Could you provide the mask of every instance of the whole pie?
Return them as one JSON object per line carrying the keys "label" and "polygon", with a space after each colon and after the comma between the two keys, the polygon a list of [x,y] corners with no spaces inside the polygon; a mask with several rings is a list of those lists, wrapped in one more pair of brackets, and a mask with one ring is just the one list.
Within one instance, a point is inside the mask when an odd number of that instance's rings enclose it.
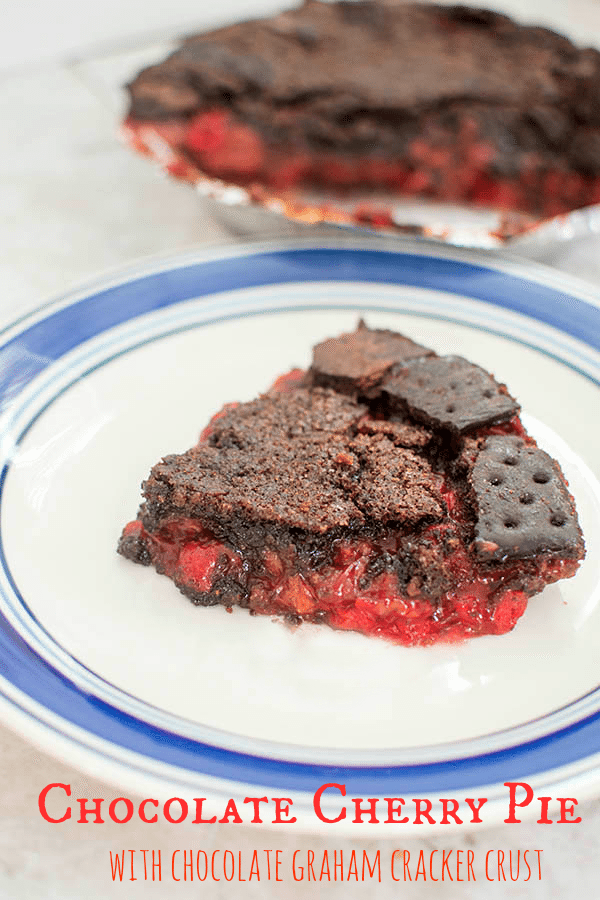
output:
{"label": "whole pie", "polygon": [[299,188],[323,187],[341,192],[375,191],[478,204],[548,216],[600,201],[600,52],[580,48],[564,37],[543,28],[523,25],[495,12],[461,6],[348,0],[333,3],[308,0],[299,8],[268,18],[249,21],[190,37],[167,59],[142,71],[129,86],[131,101],[127,124],[140,149],[148,148],[148,124],[177,152],[170,165],[174,174],[185,175],[188,164],[209,176],[275,194]]}
{"label": "whole pie", "polygon": [[369,329],[362,321],[354,332],[323,341],[314,348],[310,371],[295,370],[279,378],[267,393],[247,403],[230,404],[214,416],[192,449],[157,462],[143,486],[143,501],[136,519],[124,527],[118,552],[169,577],[195,605],[242,606],[252,612],[377,635],[407,646],[509,632],[525,610],[529,598],[551,583],[574,575],[585,552],[574,503],[559,465],[524,431],[517,401],[488,372],[459,356],[440,356],[396,332]]}

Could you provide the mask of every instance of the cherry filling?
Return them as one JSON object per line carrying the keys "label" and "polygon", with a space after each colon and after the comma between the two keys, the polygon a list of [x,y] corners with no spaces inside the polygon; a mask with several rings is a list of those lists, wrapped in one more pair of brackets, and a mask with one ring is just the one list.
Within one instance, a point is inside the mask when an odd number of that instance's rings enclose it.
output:
{"label": "cherry filling", "polygon": [[[189,120],[179,119],[150,122],[129,119],[125,125],[135,148],[142,153],[153,152],[153,132],[161,137],[177,155],[166,166],[174,176],[193,180],[197,165],[206,174],[246,185],[256,185],[278,191],[308,186],[325,186],[340,190],[361,189],[385,190],[410,196],[422,196],[445,202],[465,202],[503,210],[527,212],[546,217],[561,214],[600,201],[600,177],[582,174],[556,161],[550,161],[534,151],[521,154],[518,174],[501,176],[494,164],[499,154],[493,144],[482,135],[476,122],[465,115],[457,131],[451,131],[432,124],[423,135],[410,141],[397,159],[373,155],[271,145],[256,131],[222,108],[199,112]],[[380,220],[382,212],[365,207],[363,219],[379,225],[392,224]]]}
{"label": "cherry filling", "polygon": [[[323,622],[335,628],[379,636],[402,645],[425,645],[440,641],[452,642],[479,635],[502,634],[511,630],[526,609],[527,597],[545,585],[575,573],[577,562],[546,557],[525,563],[517,563],[485,573],[477,571],[463,544],[455,537],[452,525],[431,526],[418,538],[434,551],[448,545],[443,562],[457,585],[434,600],[423,592],[418,576],[401,585],[394,568],[369,576],[377,560],[391,558],[401,539],[392,535],[381,541],[358,540],[337,542],[331,563],[312,571],[301,563],[292,546],[280,551],[265,549],[258,564],[249,565],[242,555],[217,540],[194,520],[180,519],[169,522],[157,534],[149,535],[138,520],[127,524],[122,538],[143,546],[156,570],[169,576],[193,602],[204,605],[240,603],[254,613],[285,616],[293,621]],[[529,589],[525,591],[510,585],[523,584],[522,569]],[[451,530],[453,540],[445,540]]]}
{"label": "cherry filling", "polygon": [[[197,605],[240,605],[257,614],[284,615],[288,620],[326,623],[331,627],[379,636],[406,646],[458,641],[472,636],[509,633],[526,610],[528,597],[542,590],[544,586],[574,574],[578,567],[577,559],[561,559],[548,554],[481,567],[468,549],[469,513],[464,500],[446,478],[442,480],[441,494],[447,510],[447,518],[410,536],[393,530],[377,538],[333,540],[328,561],[315,567],[291,544],[286,547],[269,547],[248,557],[219,540],[196,519],[180,517],[167,520],[157,532],[148,533],[139,519],[128,524],[123,531],[120,548],[125,556],[153,567],[172,580]],[[517,415],[511,420],[479,430],[478,435],[516,435],[531,442]],[[304,370],[296,369],[279,377],[270,390],[285,393],[300,386],[305,377]],[[208,439],[216,423],[234,403],[215,414],[200,436],[200,442]]]}

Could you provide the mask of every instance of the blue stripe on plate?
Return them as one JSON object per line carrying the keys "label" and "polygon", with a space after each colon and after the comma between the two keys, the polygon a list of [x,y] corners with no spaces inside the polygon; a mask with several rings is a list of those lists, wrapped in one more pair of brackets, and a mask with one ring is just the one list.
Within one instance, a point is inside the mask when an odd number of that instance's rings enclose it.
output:
{"label": "blue stripe on plate", "polygon": [[[92,337],[133,318],[190,299],[227,291],[271,284],[310,281],[348,281],[407,285],[466,296],[521,313],[553,327],[600,350],[600,310],[582,300],[548,286],[494,269],[446,258],[375,250],[303,248],[246,255],[171,268],[100,290],[46,316],[0,347],[0,405],[15,400],[23,389],[51,363]],[[53,713],[93,734],[110,744],[195,773],[277,788],[312,792],[325,781],[344,781],[349,793],[380,792],[438,792],[514,780],[586,758],[600,748],[600,712],[546,737],[497,752],[450,761],[409,766],[355,767],[295,763],[240,753],[190,739],[144,722],[77,688],[70,680],[47,663],[20,636],[5,617],[0,617],[0,673],[15,687]],[[4,467],[0,481],[0,495],[8,468]],[[11,577],[4,556],[1,563]]]}
{"label": "blue stripe on plate", "polygon": [[226,291],[272,284],[320,280],[372,282],[420,287],[464,295],[525,314],[552,326],[600,350],[600,310],[579,299],[542,284],[490,269],[449,259],[370,250],[330,249],[301,249],[202,263],[158,273],[115,286],[87,297],[48,316],[5,344],[0,353],[0,396],[16,380],[22,383],[24,357],[27,362],[27,380],[40,373],[48,364],[97,334],[140,315],[193,298]]}

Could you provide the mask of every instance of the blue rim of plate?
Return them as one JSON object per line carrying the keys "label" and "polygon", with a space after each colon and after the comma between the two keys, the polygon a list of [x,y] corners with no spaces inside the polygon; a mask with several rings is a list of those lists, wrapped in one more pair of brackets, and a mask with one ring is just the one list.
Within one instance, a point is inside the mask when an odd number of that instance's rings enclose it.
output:
{"label": "blue rim of plate", "polygon": [[[405,243],[392,250],[372,243],[358,247],[345,242],[331,246],[299,244],[237,247],[194,256],[188,255],[126,272],[47,306],[0,333],[0,412],[4,418],[2,450],[0,482],[0,503],[12,456],[33,420],[15,436],[10,434],[10,421],[17,416],[22,399],[46,370],[76,348],[117,326],[184,302],[252,288],[304,282],[349,282],[416,287],[473,299],[518,314],[556,330],[558,340],[552,356],[599,385],[600,307],[592,292],[583,285],[539,267],[477,254]],[[325,782],[345,782],[350,793],[393,791],[425,794],[501,783],[579,766],[600,751],[600,709],[536,739],[485,752],[415,764],[344,765],[296,761],[277,754],[277,746],[264,741],[265,753],[242,753],[215,742],[198,740],[139,718],[85,690],[47,661],[0,609],[0,699],[12,715],[39,724],[57,737],[85,748],[87,734],[106,760],[118,760],[133,771],[148,760],[157,778],[166,773],[181,772],[236,784],[251,784],[309,794]],[[17,602],[26,608],[5,556],[0,531],[0,569],[3,575],[2,603]],[[569,341],[569,352],[561,350],[560,335]]]}

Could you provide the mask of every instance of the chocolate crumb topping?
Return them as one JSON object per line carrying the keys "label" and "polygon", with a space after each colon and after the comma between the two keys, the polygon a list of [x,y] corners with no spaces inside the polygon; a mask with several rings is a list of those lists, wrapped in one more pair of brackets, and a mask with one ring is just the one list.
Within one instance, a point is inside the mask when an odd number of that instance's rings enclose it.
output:
{"label": "chocolate crumb topping", "polygon": [[271,394],[230,409],[214,422],[210,437],[185,453],[168,457],[155,466],[144,488],[146,503],[142,522],[149,531],[155,530],[164,520],[184,514],[197,519],[218,534],[227,534],[238,543],[242,530],[259,523],[277,541],[277,529],[285,531],[288,541],[291,528],[317,535],[344,528],[371,532],[382,524],[393,522],[405,528],[444,517],[445,506],[440,493],[441,481],[425,459],[380,434],[357,433],[357,425],[366,413],[366,406],[328,390],[300,388],[289,393]]}

